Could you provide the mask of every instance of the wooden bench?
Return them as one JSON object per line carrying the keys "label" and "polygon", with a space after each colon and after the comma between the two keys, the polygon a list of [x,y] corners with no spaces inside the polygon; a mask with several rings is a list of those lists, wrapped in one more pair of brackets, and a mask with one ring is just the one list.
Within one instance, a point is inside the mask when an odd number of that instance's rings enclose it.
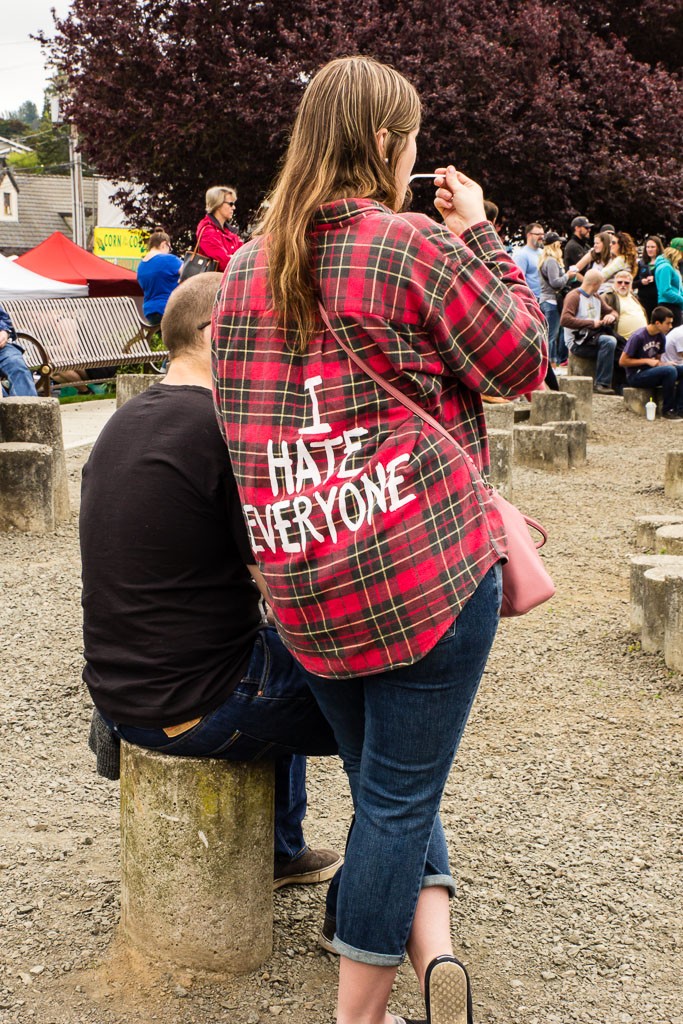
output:
{"label": "wooden bench", "polygon": [[[135,300],[127,296],[112,297],[9,300],[2,303],[10,315],[29,368],[41,375],[36,389],[45,396],[50,396],[50,377],[61,371],[108,368],[144,364],[146,372],[161,372],[161,365],[168,356],[167,350],[155,350],[150,347],[151,336],[159,329],[142,318]],[[88,383],[103,383],[109,377],[91,377]]]}

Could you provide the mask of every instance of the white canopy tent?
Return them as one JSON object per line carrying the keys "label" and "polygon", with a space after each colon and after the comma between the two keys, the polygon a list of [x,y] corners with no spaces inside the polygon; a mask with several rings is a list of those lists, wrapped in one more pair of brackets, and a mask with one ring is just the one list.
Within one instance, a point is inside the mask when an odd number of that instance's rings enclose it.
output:
{"label": "white canopy tent", "polygon": [[17,264],[12,260],[0,254],[0,301],[12,299],[34,299],[88,296],[88,288],[87,284],[80,285],[63,283],[37,274]]}

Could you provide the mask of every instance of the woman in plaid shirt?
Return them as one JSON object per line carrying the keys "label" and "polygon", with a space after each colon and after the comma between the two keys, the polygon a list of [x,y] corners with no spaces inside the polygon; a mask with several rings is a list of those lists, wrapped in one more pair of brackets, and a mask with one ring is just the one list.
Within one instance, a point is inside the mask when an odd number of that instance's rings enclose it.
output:
{"label": "woman in plaid shirt", "polygon": [[[413,87],[393,69],[357,56],[331,62],[308,85],[260,235],[234,254],[223,280],[215,312],[215,396],[256,558],[265,579],[279,633],[310,676],[310,685],[336,733],[356,810],[343,871],[330,887],[323,942],[341,955],[338,1024],[390,1024],[387,1003],[397,968],[407,951],[423,987],[431,1024],[465,1024],[471,1014],[467,974],[452,954],[448,900],[455,890],[438,810],[444,786],[495,635],[501,596],[500,561],[507,549],[502,524],[483,481],[489,462],[481,393],[510,397],[534,389],[543,379],[547,365],[543,314],[485,216],[481,188],[450,166],[434,172],[441,226],[422,214],[400,214],[415,159],[421,105]],[[318,316],[317,300],[321,298],[335,329],[367,363],[448,427],[468,456],[406,410],[353,364]]]}

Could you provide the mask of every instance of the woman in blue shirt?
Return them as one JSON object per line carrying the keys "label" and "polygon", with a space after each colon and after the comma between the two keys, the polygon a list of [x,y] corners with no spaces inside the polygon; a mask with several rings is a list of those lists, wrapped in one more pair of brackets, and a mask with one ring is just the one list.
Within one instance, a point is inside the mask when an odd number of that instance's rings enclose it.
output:
{"label": "woman in blue shirt", "polygon": [[170,236],[157,227],[150,236],[147,243],[148,251],[139,264],[137,270],[137,278],[144,295],[143,314],[150,323],[157,324],[161,321],[169,296],[177,286],[182,262],[178,257],[172,254]]}

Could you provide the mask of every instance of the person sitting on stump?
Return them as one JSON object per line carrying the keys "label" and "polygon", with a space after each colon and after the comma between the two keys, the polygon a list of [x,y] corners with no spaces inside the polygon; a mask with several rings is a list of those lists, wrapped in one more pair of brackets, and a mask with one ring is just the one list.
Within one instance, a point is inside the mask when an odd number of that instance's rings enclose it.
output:
{"label": "person sitting on stump", "polygon": [[676,419],[683,418],[683,365],[665,364],[662,359],[665,350],[667,334],[673,329],[673,313],[668,307],[656,306],[652,313],[649,324],[630,335],[620,359],[620,364],[625,368],[628,385],[632,387],[650,388],[663,387],[663,417],[667,419]]}
{"label": "person sitting on stump", "polygon": [[[17,341],[17,335],[9,315],[1,304],[0,307],[0,374],[8,379],[10,395],[16,397],[37,397],[33,376],[23,356],[23,350]],[[3,394],[3,389],[0,385],[0,399]]]}
{"label": "person sitting on stump", "polygon": [[337,753],[337,743],[307,684],[305,674],[264,619],[257,582],[261,581],[252,552],[229,459],[215,416],[211,391],[210,318],[221,275],[208,273],[191,278],[172,293],[162,320],[161,331],[172,360],[166,377],[119,409],[105,426],[84,469],[80,521],[83,587],[85,680],[96,708],[116,738],[165,754],[247,761],[265,758],[275,760],[275,888],[294,883],[316,883],[333,877],[343,859],[334,851],[309,849],[301,825],[306,812],[305,755],[329,755]]}
{"label": "person sitting on stump", "polygon": [[569,292],[564,301],[560,322],[565,331],[565,340],[570,351],[580,357],[597,361],[594,390],[598,394],[614,394],[612,386],[616,340],[613,331],[618,316],[597,293],[603,281],[601,273],[595,270],[588,270],[580,287]]}

